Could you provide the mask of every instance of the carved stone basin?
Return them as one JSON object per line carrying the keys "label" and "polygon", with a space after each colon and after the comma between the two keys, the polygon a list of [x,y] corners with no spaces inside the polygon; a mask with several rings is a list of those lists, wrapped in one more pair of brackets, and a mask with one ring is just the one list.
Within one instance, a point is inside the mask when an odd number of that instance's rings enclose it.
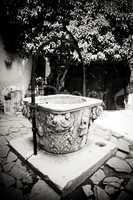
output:
{"label": "carved stone basin", "polygon": [[[98,99],[83,97],[82,96],[70,95],[58,94],[56,95],[40,96],[36,97],[36,120],[38,131],[37,137],[38,143],[42,149],[52,153],[59,154],[68,153],[76,151],[82,148],[86,144],[88,139],[89,127],[93,120],[97,118],[100,114],[102,110],[102,101]],[[30,106],[31,98],[25,98],[24,101],[23,114],[30,119],[31,117],[30,110]]]}

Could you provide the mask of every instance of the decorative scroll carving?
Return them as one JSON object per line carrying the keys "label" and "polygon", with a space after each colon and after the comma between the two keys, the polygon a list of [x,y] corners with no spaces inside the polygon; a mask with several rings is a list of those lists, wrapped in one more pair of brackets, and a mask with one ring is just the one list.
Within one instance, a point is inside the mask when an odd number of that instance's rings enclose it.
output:
{"label": "decorative scroll carving", "polygon": [[[68,153],[76,151],[82,148],[87,142],[90,123],[96,119],[100,114],[102,111],[102,106],[98,105],[97,106],[91,107],[84,107],[74,111],[62,113],[58,112],[59,113],[55,113],[51,111],[48,111],[43,108],[37,106],[36,109],[36,120],[38,131],[37,140],[38,138],[38,143],[42,149],[52,153],[59,154]],[[30,113],[29,104],[25,104],[23,110],[24,115],[28,117],[29,117]]]}
{"label": "decorative scroll carving", "polygon": [[99,117],[103,110],[103,107],[100,105],[92,107],[91,114],[91,120],[93,121]]}
{"label": "decorative scroll carving", "polygon": [[83,138],[82,139],[81,143],[81,147],[85,145],[87,143],[88,135],[89,123],[90,119],[91,111],[90,109],[85,109],[85,111],[84,109],[82,113],[81,122],[79,128],[78,132],[79,130],[79,137]]}
{"label": "decorative scroll carving", "polygon": [[44,132],[46,123],[46,113],[44,111],[39,109],[39,111],[37,108],[36,113],[36,122],[38,130],[38,134],[39,138],[43,137],[44,136]]}
{"label": "decorative scroll carving", "polygon": [[[73,133],[74,125],[74,115],[69,112],[62,114],[58,114],[46,112],[45,113],[45,116],[43,116],[44,114],[41,110],[40,112],[37,112],[37,122],[39,138],[39,142],[44,149],[49,152],[56,153],[65,153],[73,151],[72,148],[72,146],[74,142],[74,138],[72,134]],[[43,117],[43,121],[42,123],[42,119]],[[45,127],[44,125],[45,123]],[[43,140],[42,138],[43,136]]]}
{"label": "decorative scroll carving", "polygon": [[23,115],[29,119],[31,118],[30,106],[28,102],[24,102],[22,110]]}
{"label": "decorative scroll carving", "polygon": [[37,112],[37,121],[38,131],[39,143],[46,151],[59,154],[62,153],[69,153],[75,151],[76,151],[81,148],[86,144],[88,137],[89,122],[90,118],[91,112],[92,111],[87,108],[72,112],[67,112],[63,114],[58,114],[41,111],[41,110]]}
{"label": "decorative scroll carving", "polygon": [[47,130],[48,128],[51,133],[53,132],[53,133],[57,132],[58,134],[62,134],[67,131],[71,131],[70,130],[72,131],[74,120],[73,116],[69,111],[68,113],[62,114],[55,114],[49,113],[47,116],[47,120],[46,122]]}

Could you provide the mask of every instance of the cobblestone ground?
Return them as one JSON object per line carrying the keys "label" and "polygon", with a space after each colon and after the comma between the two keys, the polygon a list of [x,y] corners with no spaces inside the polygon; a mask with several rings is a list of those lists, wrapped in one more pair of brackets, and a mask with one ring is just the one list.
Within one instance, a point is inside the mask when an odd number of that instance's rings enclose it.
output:
{"label": "cobblestone ground", "polygon": [[[59,199],[59,196],[52,192],[50,196],[47,195],[48,187],[44,181],[30,169],[28,167],[25,163],[20,160],[19,156],[16,155],[9,146],[9,142],[11,139],[27,133],[27,132],[31,131],[31,126],[30,122],[21,115],[16,116],[9,116],[1,114],[0,117],[0,195],[0,199],[3,195],[3,199],[22,200],[53,200]],[[117,151],[116,155],[112,157],[94,174],[89,178],[79,187],[71,194],[64,199],[74,200],[72,199],[77,199],[85,200],[83,199],[98,200],[131,200],[133,196],[133,146],[127,144],[126,150],[122,151]]]}

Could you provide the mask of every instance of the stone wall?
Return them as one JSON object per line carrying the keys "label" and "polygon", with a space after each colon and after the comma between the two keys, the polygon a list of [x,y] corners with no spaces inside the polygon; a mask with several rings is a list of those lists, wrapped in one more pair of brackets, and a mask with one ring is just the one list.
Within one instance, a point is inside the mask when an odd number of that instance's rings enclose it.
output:
{"label": "stone wall", "polygon": [[0,99],[4,98],[2,97],[6,95],[7,95],[10,90],[12,89],[12,91],[17,90],[21,90],[24,97],[25,94],[30,81],[31,75],[31,60],[25,59],[25,60],[20,58],[16,55],[7,54],[7,53],[4,48],[4,45],[1,38],[0,39]]}

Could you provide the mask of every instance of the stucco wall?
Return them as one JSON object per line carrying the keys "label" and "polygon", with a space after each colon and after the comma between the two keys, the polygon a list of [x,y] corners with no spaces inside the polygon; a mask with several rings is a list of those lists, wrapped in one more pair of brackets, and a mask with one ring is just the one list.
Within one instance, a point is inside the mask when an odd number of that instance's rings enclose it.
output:
{"label": "stucco wall", "polygon": [[8,89],[12,88],[13,90],[17,89],[22,90],[23,95],[25,95],[26,90],[30,81],[31,75],[31,60],[25,59],[21,59],[17,56],[15,56],[12,63],[10,67],[7,67],[5,63],[5,61],[8,57],[9,56],[4,49],[4,45],[1,38],[0,39],[0,96],[6,95]]}

